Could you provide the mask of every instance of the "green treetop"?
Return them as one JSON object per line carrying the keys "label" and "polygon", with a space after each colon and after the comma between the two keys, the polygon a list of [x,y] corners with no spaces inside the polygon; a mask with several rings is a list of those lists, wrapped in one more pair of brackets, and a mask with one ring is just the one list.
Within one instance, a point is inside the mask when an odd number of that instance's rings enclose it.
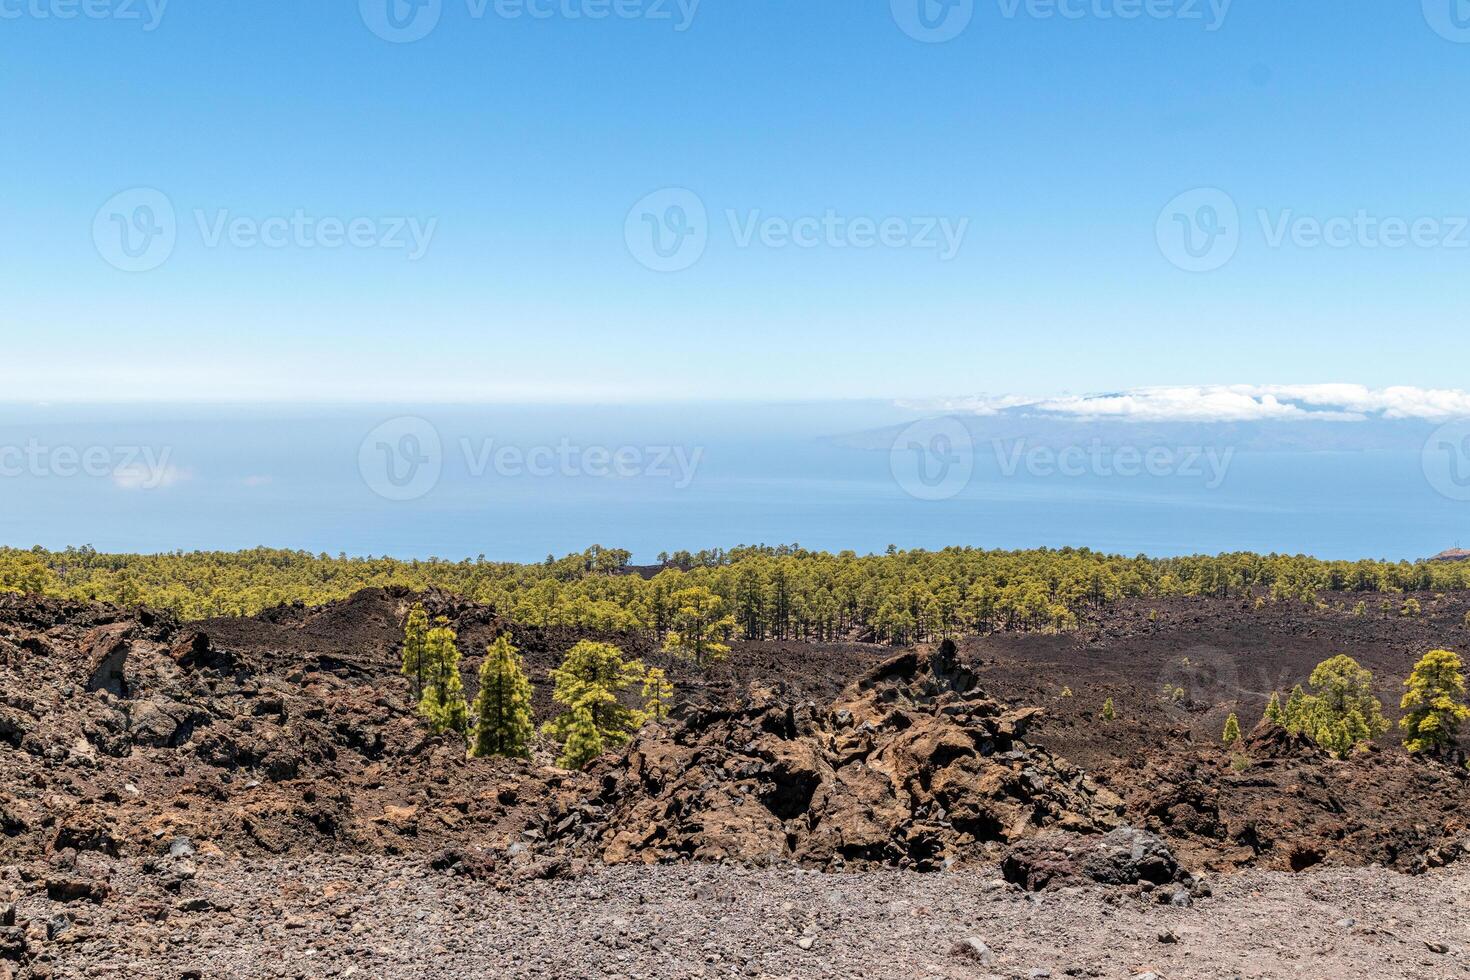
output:
{"label": "green treetop", "polygon": [[529,758],[533,727],[531,713],[531,686],[524,670],[522,660],[507,634],[501,634],[488,648],[479,672],[479,687],[474,704],[475,728],[471,755],[478,757],[494,755]]}
{"label": "green treetop", "polygon": [[1405,748],[1411,752],[1426,752],[1446,749],[1456,744],[1460,725],[1470,717],[1470,708],[1465,705],[1466,686],[1462,671],[1462,660],[1456,653],[1445,650],[1431,650],[1417,663],[1405,685],[1408,689],[1402,699],[1400,707],[1407,713],[1398,723],[1405,733]]}

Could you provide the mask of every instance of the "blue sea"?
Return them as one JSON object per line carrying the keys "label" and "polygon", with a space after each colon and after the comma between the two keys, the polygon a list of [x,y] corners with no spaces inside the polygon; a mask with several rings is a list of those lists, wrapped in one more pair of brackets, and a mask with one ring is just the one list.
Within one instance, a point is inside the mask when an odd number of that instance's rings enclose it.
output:
{"label": "blue sea", "polygon": [[1001,417],[946,416],[875,402],[581,406],[0,406],[0,543],[19,547],[85,545],[106,551],[150,552],[268,546],[331,553],[533,561],[599,544],[630,549],[644,563],[663,551],[796,542],[809,548],[869,552],[887,548],[1086,546],[1114,553],[1164,555],[1242,550],[1306,553],[1329,558],[1419,559],[1470,538],[1470,487],[1433,471],[1433,424],[1310,426],[1289,430],[1232,426],[1153,427]]}

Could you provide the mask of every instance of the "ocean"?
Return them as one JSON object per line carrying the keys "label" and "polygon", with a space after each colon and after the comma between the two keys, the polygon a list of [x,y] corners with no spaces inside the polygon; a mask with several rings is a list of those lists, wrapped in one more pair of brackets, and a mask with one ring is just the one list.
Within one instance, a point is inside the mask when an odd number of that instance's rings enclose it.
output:
{"label": "ocean", "polygon": [[1224,426],[1154,427],[1003,417],[927,416],[925,411],[874,402],[581,406],[342,406],[0,405],[0,545],[144,552],[270,546],[336,554],[533,561],[598,545],[628,548],[641,563],[663,552],[761,543],[858,552],[965,545],[1000,549],[1076,546],[1127,554],[1170,555],[1241,550],[1311,554],[1326,558],[1420,559],[1470,538],[1470,467],[1461,468],[1432,424],[1310,426],[1291,430]]}

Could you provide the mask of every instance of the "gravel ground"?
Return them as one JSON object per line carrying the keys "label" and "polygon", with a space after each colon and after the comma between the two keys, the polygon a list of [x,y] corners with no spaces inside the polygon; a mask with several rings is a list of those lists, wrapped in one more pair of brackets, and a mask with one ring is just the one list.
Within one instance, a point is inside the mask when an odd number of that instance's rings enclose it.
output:
{"label": "gravel ground", "polygon": [[1338,980],[1469,976],[1470,923],[1462,914],[1470,895],[1470,868],[1413,878],[1378,869],[1308,871],[1300,876],[1261,871],[1214,881],[1214,895],[1185,910],[1160,906],[1148,896],[1093,888],[1029,896],[980,871],[924,875],[891,871],[831,876],[792,868],[753,870],[705,865],[604,869],[568,880],[515,882],[506,889],[430,870],[420,858],[348,858],[243,862],[201,858],[197,877],[162,906],[156,884],[130,863],[110,867],[114,897],[101,906],[74,902],[61,907],[34,893],[17,903],[21,919],[42,924],[63,909],[75,921],[46,946],[40,963],[58,977],[276,978],[595,977],[1041,977],[1276,978]]}

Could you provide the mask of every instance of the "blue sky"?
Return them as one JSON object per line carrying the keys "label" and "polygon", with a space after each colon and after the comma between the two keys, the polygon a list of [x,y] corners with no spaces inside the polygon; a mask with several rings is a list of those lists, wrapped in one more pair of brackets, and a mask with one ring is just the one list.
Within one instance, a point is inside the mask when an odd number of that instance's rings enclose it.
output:
{"label": "blue sky", "polygon": [[[1045,395],[1150,385],[1351,383],[1462,386],[1470,261],[1467,131],[1457,104],[1470,84],[1470,47],[1447,1],[1377,2],[1152,0],[1152,15],[1121,19],[1142,0],[1070,1],[1066,18],[1045,5],[977,0],[968,26],[943,44],[918,41],[902,30],[904,0],[704,0],[691,12],[673,0],[620,0],[631,17],[586,18],[599,0],[555,0],[550,17],[475,16],[468,0],[444,0],[435,29],[414,43],[389,43],[370,30],[357,2],[168,3],[156,24],[144,0],[88,0],[104,17],[59,18],[76,0],[0,0],[0,159],[9,193],[0,196],[1,397],[20,399],[523,400],[924,397],[1010,392]],[[640,261],[635,203],[666,188],[686,189],[704,210],[702,250],[688,268],[659,273]],[[174,212],[172,249],[154,269],[124,272],[107,230],[138,217],[136,188],[160,192]],[[1166,238],[1178,215],[1201,226],[1220,193],[1238,212],[1236,244],[1195,272]],[[365,245],[307,248],[335,223],[359,223]],[[891,221],[896,245],[859,248],[853,223]],[[1363,215],[1340,248],[1314,243],[1312,226]],[[1384,246],[1383,221],[1419,224],[1422,244]],[[831,221],[844,228],[798,248],[782,236]],[[952,256],[924,245],[944,224],[963,231]],[[277,248],[251,236],[294,223]],[[742,245],[742,229],[769,218],[777,222]],[[667,194],[646,213],[669,219]]]}

